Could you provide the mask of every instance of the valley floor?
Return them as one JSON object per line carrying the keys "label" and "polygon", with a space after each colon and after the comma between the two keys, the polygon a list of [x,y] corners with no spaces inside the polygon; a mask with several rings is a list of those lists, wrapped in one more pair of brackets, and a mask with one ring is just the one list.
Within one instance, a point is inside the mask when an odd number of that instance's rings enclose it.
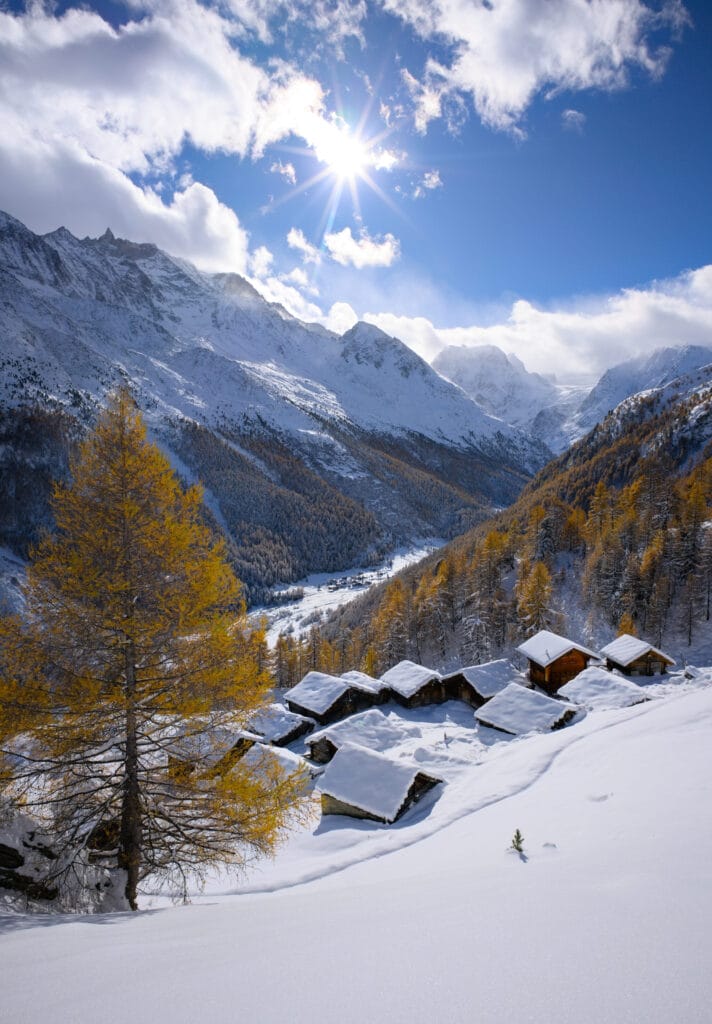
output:
{"label": "valley floor", "polygon": [[[295,837],[271,865],[248,878],[237,894],[216,882],[188,907],[154,907],[141,913],[77,918],[14,915],[1,918],[2,1018],[20,1024],[82,1024],[100,1019],[116,1024],[242,1021],[347,1024],[526,1021],[530,1024],[667,1024],[709,1022],[712,997],[709,926],[712,915],[712,683],[712,673],[695,682],[651,688],[658,698],[625,710],[594,712],[558,733],[531,736],[473,751],[475,762],[452,771],[440,797],[418,807],[395,829],[337,819]],[[524,856],[507,849],[517,827],[524,834]],[[453,741],[465,722],[452,721]]]}

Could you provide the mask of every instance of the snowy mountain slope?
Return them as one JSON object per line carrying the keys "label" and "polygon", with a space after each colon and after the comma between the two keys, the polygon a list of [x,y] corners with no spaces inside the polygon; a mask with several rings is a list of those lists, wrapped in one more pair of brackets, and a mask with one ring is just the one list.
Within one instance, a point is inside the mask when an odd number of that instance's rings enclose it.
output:
{"label": "snowy mountain slope", "polygon": [[506,354],[494,345],[483,345],[471,347],[451,345],[442,350],[431,364],[442,376],[458,385],[487,412],[541,439],[555,452],[566,446],[566,440],[560,436],[560,423],[576,409],[589,390],[585,387],[558,384],[544,376],[527,371],[523,363],[513,354]]}
{"label": "snowy mountain slope", "polygon": [[[511,429],[487,416],[458,389],[448,385],[404,344],[369,325],[358,325],[341,338],[317,326],[304,324],[264,301],[248,283],[235,275],[204,275],[150,245],[139,245],[115,238],[108,230],[100,239],[75,240],[64,228],[40,238],[4,214],[0,224],[3,310],[7,339],[4,356],[32,355],[40,365],[54,371],[47,384],[65,395],[70,387],[85,386],[94,375],[94,392],[102,383],[102,377],[122,368],[163,409],[192,416],[200,408],[205,419],[220,413],[251,420],[259,416],[276,427],[292,429],[293,421],[283,408],[286,403],[312,417],[340,418],[373,432],[422,434],[438,442],[467,446],[474,440],[525,443]],[[190,373],[175,378],[161,370],[178,360]],[[233,377],[214,397],[210,393],[225,372]],[[255,388],[243,396],[245,370]],[[530,458],[541,461],[542,452],[532,447]]]}
{"label": "snowy mountain slope", "polygon": [[[439,795],[391,828],[335,817],[290,842],[273,865],[245,883],[243,895],[220,895],[219,881],[191,906],[89,919],[6,917],[1,919],[5,1012],[18,1024],[50,1019],[58,1024],[109,1017],[115,1024],[209,1019],[219,1024],[241,1017],[271,1024],[312,1022],[316,1013],[329,1024],[440,1022],[496,1024],[521,1017],[532,1024],[608,1024],[624,1022],[707,1024],[712,988],[707,960],[712,884],[708,757],[712,723],[710,676],[701,688],[668,685],[658,700],[624,710],[598,711],[559,733],[502,742],[465,764],[464,726],[454,726],[460,767]],[[516,827],[524,836],[524,857],[507,850]],[[117,957],[131,962],[131,981],[117,968]],[[426,727],[419,746],[425,750],[433,738]]]}
{"label": "snowy mountain slope", "polygon": [[528,372],[521,361],[494,346],[448,346],[433,360],[432,367],[460,387],[487,412],[523,429],[546,444],[554,453],[561,453],[591,430],[622,402],[636,394],[662,388],[676,380],[693,375],[712,362],[712,338],[710,346],[664,347],[614,366],[605,372],[593,388],[558,384],[538,374]]}
{"label": "snowy mountain slope", "polygon": [[[679,379],[694,376],[698,371],[712,363],[712,337],[710,347],[688,346],[677,348],[666,347],[655,350],[652,354],[629,360],[611,368],[606,372],[582,402],[572,421],[577,436],[582,437],[622,402],[629,397],[644,391],[660,389]],[[708,369],[707,376],[712,376]]]}
{"label": "snowy mountain slope", "polygon": [[[340,508],[339,516],[363,521],[348,552],[336,537],[318,557],[284,556],[269,571],[263,551],[258,577],[289,581],[310,572],[346,567],[339,558],[367,559],[397,543],[429,535],[453,535],[494,506],[511,502],[529,475],[547,461],[548,449],[501,421],[490,417],[459,388],[447,382],[401,342],[368,325],[358,324],[342,337],[292,318],[283,308],[267,303],[246,280],[231,274],[207,275],[151,246],[115,238],[109,230],[98,239],[76,239],[63,228],[40,238],[10,216],[0,213],[0,406],[6,416],[31,402],[46,409],[62,407],[87,424],[108,390],[122,382],[130,383],[156,435],[191,475],[206,482],[219,521],[229,521],[234,535],[266,528],[269,545],[289,548],[298,523],[268,512],[270,504],[300,504],[314,524],[323,505]],[[234,509],[234,489],[238,485],[262,495],[260,517],[254,520],[246,498]],[[19,430],[8,427],[6,440],[9,452]],[[195,423],[207,432],[196,443]]]}

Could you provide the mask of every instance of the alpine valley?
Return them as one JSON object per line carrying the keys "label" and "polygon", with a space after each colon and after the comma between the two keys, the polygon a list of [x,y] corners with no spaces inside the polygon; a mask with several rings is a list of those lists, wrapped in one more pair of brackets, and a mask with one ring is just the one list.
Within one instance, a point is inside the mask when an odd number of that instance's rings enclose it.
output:
{"label": "alpine valley", "polygon": [[207,517],[226,535],[230,557],[252,604],[270,600],[274,585],[378,561],[397,547],[428,538],[453,539],[515,501],[526,484],[551,458],[587,433],[619,402],[645,389],[660,388],[712,361],[712,348],[666,348],[608,371],[594,388],[570,387],[527,371],[521,362],[491,346],[444,350],[431,366],[400,341],[363,322],[340,336],[320,326],[301,322],[279,305],[268,303],[246,279],[234,274],[207,274],[151,245],[117,239],[109,229],[99,238],[77,239],[64,228],[39,236],[8,215],[0,213],[0,538],[7,578],[49,521],[51,480],[66,475],[70,451],[112,388],[128,383],[157,439],[184,480],[203,484]]}
{"label": "alpine valley", "polygon": [[110,389],[127,382],[146,416],[155,437],[184,478],[204,484],[207,510],[228,538],[231,557],[252,601],[265,599],[272,584],[376,560],[398,544],[424,537],[453,537],[512,500],[551,454],[546,445],[487,413],[461,389],[443,378],[403,343],[362,322],[341,336],[295,319],[283,307],[266,302],[244,278],[231,274],[208,275],[150,245],[116,239],[109,229],[100,239],[77,239],[63,228],[40,237],[9,215],[0,214],[0,407],[2,504],[0,544],[22,556],[47,521],[51,479],[66,472],[69,450]]}

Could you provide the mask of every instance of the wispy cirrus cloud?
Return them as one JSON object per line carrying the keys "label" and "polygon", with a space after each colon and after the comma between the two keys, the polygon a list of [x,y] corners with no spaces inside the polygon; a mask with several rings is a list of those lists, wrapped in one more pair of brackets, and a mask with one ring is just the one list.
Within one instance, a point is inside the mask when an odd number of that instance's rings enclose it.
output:
{"label": "wispy cirrus cloud", "polygon": [[274,161],[270,167],[270,172],[278,175],[285,179],[289,184],[294,185],[296,184],[296,171],[293,164],[290,162]]}

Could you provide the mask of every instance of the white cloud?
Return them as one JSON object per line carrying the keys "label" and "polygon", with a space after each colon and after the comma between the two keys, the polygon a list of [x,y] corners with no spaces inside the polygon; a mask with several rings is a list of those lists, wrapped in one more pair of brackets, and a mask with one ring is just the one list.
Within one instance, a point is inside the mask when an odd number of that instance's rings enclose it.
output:
{"label": "white cloud", "polygon": [[433,191],[442,187],[443,183],[438,170],[432,170],[425,173],[421,180],[415,186],[412,193],[412,198],[415,199],[423,198],[429,191]]}
{"label": "white cloud", "polygon": [[303,267],[295,267],[288,273],[280,275],[280,280],[288,284],[293,285],[310,295],[314,297],[319,297],[319,289],[309,278]]}
{"label": "white cloud", "polygon": [[400,254],[400,246],[398,241],[390,232],[380,240],[370,237],[364,229],[357,240],[353,237],[350,227],[346,227],[342,231],[325,235],[324,242],[333,260],[344,266],[351,265],[358,269],[366,267],[390,267]]}
{"label": "white cloud", "polygon": [[487,326],[475,325],[439,329],[423,317],[412,318],[384,313],[366,313],[362,318],[404,341],[425,358],[431,359],[446,345],[495,345],[518,356],[530,370],[557,375],[559,379],[569,382],[594,380],[608,367],[631,357],[663,346],[712,345],[712,264],[667,281],[657,282],[645,289],[628,289],[611,296],[581,302],[567,309],[543,310],[522,299],[514,303],[506,320]]}
{"label": "white cloud", "polygon": [[421,134],[425,134],[430,121],[438,119],[442,116],[443,97],[447,91],[441,82],[434,87],[428,84],[419,82],[405,67],[400,73],[414,104],[414,122],[416,130]]}
{"label": "white cloud", "polygon": [[[187,142],[206,153],[219,152],[254,158],[261,156],[266,146],[294,133],[315,147],[338,128],[324,113],[324,95],[320,84],[282,61],[263,71],[234,47],[246,30],[267,38],[269,19],[293,6],[290,0],[233,0],[233,9],[204,6],[196,0],[137,0],[128,8],[133,18],[116,30],[95,11],[73,8],[56,17],[38,3],[19,15],[0,10],[0,166],[0,205],[39,231],[63,224],[76,234],[93,233],[106,227],[137,240],[150,240],[208,269],[246,269],[247,237],[236,216],[206,187],[182,174],[171,198],[174,162]],[[355,31],[363,4],[351,3],[335,17],[344,32]],[[314,19],[325,18],[328,4],[316,4]],[[293,12],[306,11],[306,4],[297,4]]]}
{"label": "white cloud", "polygon": [[315,304],[306,299],[298,289],[289,285],[278,277],[272,276],[264,280],[253,280],[253,284],[268,301],[280,304],[291,314],[299,319],[306,321],[321,321],[323,317],[322,310]]}
{"label": "white cloud", "polygon": [[305,263],[319,263],[321,259],[319,251],[313,244],[308,241],[301,229],[292,227],[288,233],[287,238],[287,243],[289,247],[302,253],[302,258]]}
{"label": "white cloud", "polygon": [[293,164],[291,162],[283,163],[280,161],[275,161],[270,167],[270,172],[278,174],[286,180],[289,184],[294,185],[296,184],[296,171]]}
{"label": "white cloud", "polygon": [[263,246],[259,246],[250,256],[249,267],[251,274],[260,279],[268,276],[274,259],[273,255],[267,247]]}
{"label": "white cloud", "polygon": [[561,116],[563,127],[568,130],[574,131],[580,134],[583,130],[586,120],[586,116],[582,112],[575,109],[567,109],[563,111]]}
{"label": "white cloud", "polygon": [[376,170],[392,171],[397,166],[403,162],[405,154],[396,152],[392,150],[386,150],[374,149],[369,152],[367,161],[368,165],[373,167]]}
{"label": "white cloud", "polygon": [[[150,188],[137,186],[123,172],[89,156],[77,143],[43,142],[26,137],[13,149],[0,145],[0,204],[37,232],[47,232],[63,224],[79,237],[100,235],[109,225],[117,235],[141,242],[153,242],[172,254],[194,261],[202,270],[245,272],[247,264],[248,237],[234,212],[218,200],[213,191],[199,183],[189,181],[168,200]],[[26,187],[29,179],[33,188]]]}
{"label": "white cloud", "polygon": [[670,48],[653,44],[652,33],[664,26],[679,30],[689,19],[680,0],[665,0],[660,10],[640,0],[493,0],[487,3],[473,3],[469,0],[444,0],[426,5],[419,0],[380,0],[386,10],[408,22],[423,38],[445,40],[454,49],[450,65],[429,60],[421,82],[406,70],[402,75],[415,105],[414,116],[416,129],[424,133],[430,121],[443,115],[445,98],[454,94],[469,94],[482,121],[494,128],[515,131],[534,96],[543,91],[549,96],[563,90],[618,89],[627,85],[631,67],[640,67],[655,78],[664,72]]}
{"label": "white cloud", "polygon": [[358,322],[358,316],[352,307],[347,302],[336,302],[331,307],[327,316],[321,320],[323,325],[329,329],[340,335],[346,332]]}

